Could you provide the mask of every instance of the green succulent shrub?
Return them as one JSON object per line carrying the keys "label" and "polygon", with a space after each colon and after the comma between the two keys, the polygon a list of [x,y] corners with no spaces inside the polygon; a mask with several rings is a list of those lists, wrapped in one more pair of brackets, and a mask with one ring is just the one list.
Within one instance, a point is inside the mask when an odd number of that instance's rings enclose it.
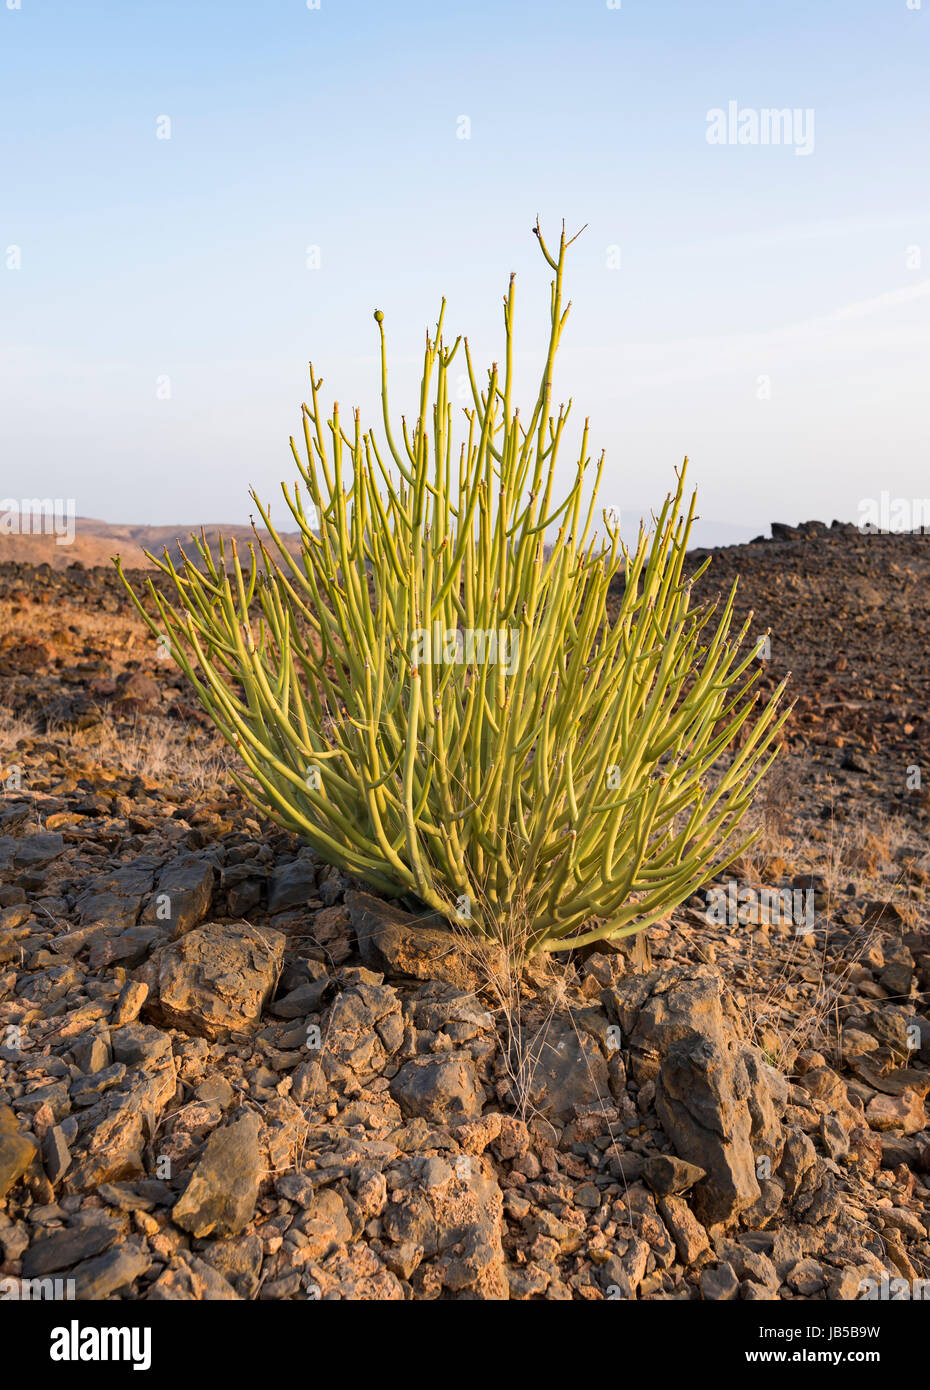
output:
{"label": "green succulent shrub", "polygon": [[[519,915],[528,952],[559,950],[632,934],[669,912],[745,849],[738,825],[776,751],[781,686],[761,709],[755,691],[758,644],[730,632],[734,592],[722,608],[692,603],[693,577],[683,573],[696,498],[684,512],[685,467],[648,533],[642,526],[634,552],[622,544],[617,517],[596,508],[604,455],[591,472],[586,421],[568,495],[554,497],[557,458],[572,404],[552,408],[553,365],[571,305],[563,305],[564,226],[557,255],[548,250],[537,223],[535,234],[551,271],[551,331],[538,394],[527,416],[513,404],[514,277],[504,302],[505,356],[479,385],[466,339],[443,339],[444,301],[435,335],[427,337],[416,420],[391,428],[383,316],[379,310],[384,446],[336,406],[325,421],[311,364],[311,405],[303,404],[304,458],[290,439],[300,478],[282,493],[301,536],[299,555],[291,554],[253,492],[269,541],[257,532],[246,563],[232,546],[193,538],[197,554],[154,561],[169,585],[146,582],[148,607],[133,593],[139,611],[187,675],[202,705],[245,765],[233,781],[267,816],[303,837],[326,860],[391,897],[410,896],[492,942],[508,938]],[[461,351],[472,395],[459,442],[455,444],[449,368]]]}

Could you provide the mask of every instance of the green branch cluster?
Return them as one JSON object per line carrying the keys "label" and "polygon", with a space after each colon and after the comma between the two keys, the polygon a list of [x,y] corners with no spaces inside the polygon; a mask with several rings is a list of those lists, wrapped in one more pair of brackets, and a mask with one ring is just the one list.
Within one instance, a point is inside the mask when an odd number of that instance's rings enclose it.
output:
{"label": "green branch cluster", "polygon": [[[685,468],[648,535],[642,528],[633,553],[623,545],[615,517],[596,510],[603,454],[590,474],[587,420],[569,494],[555,499],[556,461],[572,403],[552,408],[552,367],[570,308],[561,298],[567,237],[552,255],[535,228],[551,271],[551,335],[538,395],[527,418],[513,403],[514,280],[504,302],[506,353],[480,386],[466,340],[444,343],[441,314],[435,336],[427,336],[417,419],[391,429],[383,316],[379,311],[385,450],[361,427],[357,410],[345,425],[336,406],[325,421],[311,364],[311,405],[303,405],[304,458],[291,440],[300,480],[281,489],[302,538],[298,558],[279,539],[267,508],[254,498],[272,543],[256,539],[244,564],[234,544],[213,554],[202,538],[178,568],[168,556],[154,562],[170,582],[168,599],[148,580],[149,611],[132,595],[152,632],[166,638],[204,707],[245,765],[234,781],[263,812],[305,838],[323,857],[388,895],[414,895],[429,907],[491,939],[506,937],[518,904],[534,952],[632,934],[665,914],[741,852],[738,824],[775,753],[781,687],[760,710],[755,692],[757,643],[742,651],[748,625],[730,635],[734,593],[720,610],[692,604],[692,582],[682,571],[696,502],[683,512]],[[449,368],[460,352],[472,391],[462,439],[454,444]]]}

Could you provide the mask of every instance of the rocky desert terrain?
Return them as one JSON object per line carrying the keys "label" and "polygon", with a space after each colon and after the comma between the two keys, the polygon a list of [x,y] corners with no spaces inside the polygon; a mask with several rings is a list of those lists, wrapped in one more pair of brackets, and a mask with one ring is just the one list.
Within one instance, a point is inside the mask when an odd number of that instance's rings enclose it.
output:
{"label": "rocky desert terrain", "polygon": [[131,608],[111,568],[0,563],[0,1281],[56,1279],[77,1298],[154,1300],[853,1300],[896,1281],[930,1280],[930,1016],[930,849],[927,838],[930,761],[930,539],[811,524],[715,553],[701,591],[713,595],[740,573],[738,612],[769,637],[760,684],[770,688],[790,669],[794,706],[781,755],[753,812],[761,837],[743,860],[636,943],[509,969],[408,905],[385,904],[260,817],[228,783],[229,755]]}

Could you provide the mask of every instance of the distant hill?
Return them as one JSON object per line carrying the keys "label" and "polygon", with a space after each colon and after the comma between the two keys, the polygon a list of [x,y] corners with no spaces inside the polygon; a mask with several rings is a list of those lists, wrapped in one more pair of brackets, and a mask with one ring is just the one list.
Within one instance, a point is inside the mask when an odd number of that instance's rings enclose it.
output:
{"label": "distant hill", "polygon": [[[76,518],[74,526],[74,539],[69,543],[59,543],[54,534],[0,534],[0,561],[33,564],[47,563],[57,570],[63,570],[77,560],[88,568],[109,564],[112,555],[119,554],[126,568],[145,568],[150,566],[145,550],[160,557],[166,547],[177,557],[177,541],[191,553],[190,536],[193,530],[199,536],[201,527],[113,524],[89,518]],[[228,540],[235,539],[240,550],[254,540],[252,527],[241,525],[208,524],[202,527],[207,540],[215,550],[221,535]],[[300,538],[297,532],[281,532],[282,540],[294,554],[299,550]],[[258,533],[269,542],[268,533],[262,530]]]}
{"label": "distant hill", "polygon": [[[76,519],[74,541],[59,544],[53,534],[0,534],[0,561],[37,565],[47,563],[57,570],[63,570],[77,560],[88,568],[109,564],[111,557],[118,552],[126,568],[145,568],[150,566],[145,550],[160,556],[167,546],[177,559],[176,543],[180,541],[188,549],[191,531],[201,532],[199,527],[116,524],[83,517]],[[699,519],[692,534],[692,547],[711,547],[737,544],[748,540],[759,531],[751,526]],[[250,526],[211,523],[202,527],[208,541],[215,548],[220,536],[235,540],[241,549],[255,538]],[[635,542],[640,510],[629,507],[623,514],[622,532],[627,543]],[[289,550],[296,554],[301,546],[298,532],[280,532]],[[268,541],[267,531],[262,530],[259,534]]]}
{"label": "distant hill", "polygon": [[[177,559],[176,543],[180,541],[188,550],[191,531],[201,532],[199,527],[113,524],[90,518],[76,518],[74,540],[68,544],[58,544],[53,534],[0,534],[0,561],[33,564],[49,563],[55,570],[64,570],[76,560],[88,568],[109,564],[112,555],[119,553],[126,568],[147,568],[150,564],[145,555],[146,550],[160,556],[167,545]],[[692,531],[691,548],[715,548],[745,543],[759,535],[759,526],[699,518]],[[255,538],[250,526],[211,523],[202,527],[208,541],[215,549],[220,536],[235,540],[241,549]],[[622,511],[621,532],[627,545],[635,544],[640,517],[650,520],[649,509],[629,506]],[[301,546],[299,532],[290,531],[279,533],[290,551],[296,554]],[[267,531],[258,533],[267,541]]]}
{"label": "distant hill", "polygon": [[[693,526],[690,541],[690,548],[716,548],[747,543],[768,528],[757,524],[723,521],[698,515]],[[621,535],[628,546],[635,544],[641,517],[649,528],[653,509],[643,506],[626,505],[621,512]]]}

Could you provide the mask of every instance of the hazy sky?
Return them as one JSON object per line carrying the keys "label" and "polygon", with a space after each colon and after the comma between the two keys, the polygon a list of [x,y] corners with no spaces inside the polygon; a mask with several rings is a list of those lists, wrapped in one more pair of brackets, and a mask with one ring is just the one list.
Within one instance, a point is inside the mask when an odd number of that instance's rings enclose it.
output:
{"label": "hazy sky", "polygon": [[[268,498],[293,470],[288,444],[307,393],[307,358],[324,377],[323,396],[374,414],[377,398],[375,306],[383,309],[394,362],[394,404],[412,415],[423,330],[447,295],[447,328],[466,332],[482,365],[500,353],[502,297],[510,270],[517,270],[518,352],[528,390],[543,348],[549,277],[530,231],[537,211],[548,234],[589,224],[570,254],[567,291],[574,302],[555,391],[592,419],[591,444],[609,451],[604,500],[622,508],[659,502],[683,453],[691,454],[702,515],[756,532],[770,520],[854,518],[863,497],[930,494],[930,201],[928,195],[930,0],[736,2],[552,0],[320,0],[228,0],[0,0],[0,495],[74,497],[80,515],[156,524],[246,520],[249,483]],[[709,143],[732,102],[745,139],[766,109],[792,112],[776,143]]]}

